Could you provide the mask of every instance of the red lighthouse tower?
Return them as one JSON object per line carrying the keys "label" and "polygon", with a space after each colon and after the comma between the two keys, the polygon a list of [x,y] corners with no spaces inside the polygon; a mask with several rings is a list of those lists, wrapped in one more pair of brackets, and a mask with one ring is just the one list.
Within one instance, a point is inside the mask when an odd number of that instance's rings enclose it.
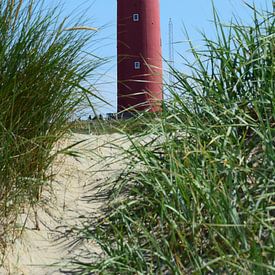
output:
{"label": "red lighthouse tower", "polygon": [[117,62],[118,78],[118,112],[129,111],[133,110],[155,112],[161,111],[161,103],[163,98],[162,87],[162,67],[161,46],[160,23],[160,7],[159,0],[117,0],[117,54],[118,58]]}

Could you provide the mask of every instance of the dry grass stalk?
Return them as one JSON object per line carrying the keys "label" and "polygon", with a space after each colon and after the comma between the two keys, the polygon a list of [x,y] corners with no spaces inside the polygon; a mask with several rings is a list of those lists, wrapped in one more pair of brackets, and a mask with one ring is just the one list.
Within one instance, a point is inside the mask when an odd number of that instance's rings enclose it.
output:
{"label": "dry grass stalk", "polygon": [[73,27],[64,29],[64,31],[71,31],[82,30],[97,31],[98,31],[98,29],[93,27],[85,26],[77,26]]}

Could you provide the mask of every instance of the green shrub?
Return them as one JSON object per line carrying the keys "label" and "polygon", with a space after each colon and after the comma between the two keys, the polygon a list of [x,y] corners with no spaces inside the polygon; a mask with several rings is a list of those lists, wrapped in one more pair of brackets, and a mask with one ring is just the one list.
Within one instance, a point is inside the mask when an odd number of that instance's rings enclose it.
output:
{"label": "green shrub", "polygon": [[33,205],[38,202],[42,187],[47,183],[50,176],[48,169],[54,159],[53,146],[67,131],[68,121],[77,107],[79,102],[89,96],[89,87],[83,84],[90,76],[98,64],[95,58],[91,59],[83,50],[89,42],[93,34],[89,32],[65,31],[65,21],[61,22],[57,9],[51,10],[44,10],[43,4],[26,0],[22,1],[2,0],[0,4],[0,151],[0,211],[1,237],[6,238],[6,225],[14,223],[23,206]]}
{"label": "green shrub", "polygon": [[117,191],[111,199],[105,216],[77,232],[81,239],[95,239],[103,251],[103,256],[96,261],[77,262],[76,271],[83,275],[98,272],[104,274],[213,274],[274,274],[275,247],[274,222],[275,210],[274,206],[275,116],[274,108],[275,90],[275,35],[274,14],[266,12],[261,13],[253,8],[254,21],[249,27],[236,22],[224,27],[216,12],[214,12],[216,39],[211,41],[203,34],[204,49],[197,51],[191,42],[190,47],[195,61],[186,64],[193,71],[189,76],[175,70],[174,75],[177,81],[176,87],[170,87],[174,99],[168,103],[163,119],[143,135],[155,137],[154,141],[144,145],[132,139],[134,146],[125,153],[131,162],[117,182]]}

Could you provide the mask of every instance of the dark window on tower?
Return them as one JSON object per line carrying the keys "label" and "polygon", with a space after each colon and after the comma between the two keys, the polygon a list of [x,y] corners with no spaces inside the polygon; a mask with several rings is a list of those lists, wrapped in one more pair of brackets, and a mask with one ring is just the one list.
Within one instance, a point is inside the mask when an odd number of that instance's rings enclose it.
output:
{"label": "dark window on tower", "polygon": [[134,61],[134,69],[138,70],[138,68],[139,70],[141,66],[140,62],[136,61],[135,63]]}
{"label": "dark window on tower", "polygon": [[134,14],[133,15],[133,21],[135,22],[139,21],[139,15],[140,14],[136,13]]}

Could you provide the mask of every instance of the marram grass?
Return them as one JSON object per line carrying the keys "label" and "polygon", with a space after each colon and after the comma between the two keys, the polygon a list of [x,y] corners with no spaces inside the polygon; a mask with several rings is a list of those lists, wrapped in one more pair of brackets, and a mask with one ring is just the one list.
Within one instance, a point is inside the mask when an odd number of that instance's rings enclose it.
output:
{"label": "marram grass", "polygon": [[10,235],[5,231],[12,227],[16,221],[17,215],[22,212],[24,207],[35,205],[39,200],[40,194],[44,186],[49,183],[50,178],[49,169],[54,159],[53,146],[67,132],[68,121],[80,102],[89,96],[89,91],[91,87],[87,84],[99,62],[84,53],[83,49],[90,43],[93,32],[63,31],[67,26],[65,21],[61,21],[57,9],[51,10],[45,10],[42,2],[23,0],[19,1],[1,0],[0,5],[0,141],[0,243],[4,245]]}
{"label": "marram grass", "polygon": [[274,165],[275,161],[275,35],[274,14],[270,12],[260,12],[250,6],[254,20],[248,27],[237,22],[224,26],[214,10],[216,40],[211,40],[203,34],[205,49],[197,50],[190,42],[190,49],[196,62],[185,62],[192,72],[188,75],[174,70],[174,76],[177,82],[170,90],[172,100],[168,102],[162,119],[143,134],[154,137],[153,141],[145,145],[130,137],[133,147],[125,152],[126,157],[132,161],[118,179],[115,187],[117,191],[111,196],[109,206],[104,205],[105,215],[97,220],[90,216],[88,226],[76,231],[80,240],[96,240],[103,252],[96,260],[93,255],[88,255],[84,262],[74,260],[75,274],[274,274],[275,270],[275,207],[274,203],[275,191]]}

